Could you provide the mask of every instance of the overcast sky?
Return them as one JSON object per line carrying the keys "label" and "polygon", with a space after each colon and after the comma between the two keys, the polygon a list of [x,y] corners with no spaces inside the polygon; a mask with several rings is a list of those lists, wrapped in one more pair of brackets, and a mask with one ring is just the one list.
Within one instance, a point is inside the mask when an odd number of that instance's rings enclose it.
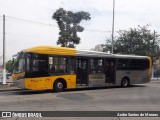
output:
{"label": "overcast sky", "polygon": [[[81,38],[81,43],[76,47],[79,49],[92,49],[95,45],[105,43],[106,37],[109,37],[111,35],[112,25],[112,14],[113,0],[0,0],[0,57],[3,53],[2,48],[3,40],[2,31],[3,33],[2,23],[3,25],[2,17],[4,13],[7,17],[6,18],[6,39],[7,59],[11,58],[13,54],[15,54],[19,51],[24,49],[40,45],[51,45],[55,46],[58,38],[58,34],[59,30],[56,21],[51,18],[53,14],[57,9],[61,7],[65,9],[65,10],[69,10],[74,12],[83,11],[89,12],[91,15],[91,21],[83,21],[81,24],[85,29],[83,33],[78,34]],[[160,0],[115,0],[115,31],[132,28],[132,27],[136,27],[139,25],[143,26],[144,25],[149,24],[151,25],[150,29],[160,32]],[[32,21],[36,21],[42,23],[52,24],[53,26],[43,24],[39,24],[22,21],[14,19],[13,18],[17,18]],[[10,19],[9,17],[14,17]]]}

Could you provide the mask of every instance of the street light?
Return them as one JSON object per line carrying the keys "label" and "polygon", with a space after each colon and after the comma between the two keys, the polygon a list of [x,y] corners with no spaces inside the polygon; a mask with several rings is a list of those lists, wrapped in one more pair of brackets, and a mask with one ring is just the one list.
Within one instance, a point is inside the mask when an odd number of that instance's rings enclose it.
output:
{"label": "street light", "polygon": [[5,45],[6,47],[5,36],[5,15],[3,15],[3,84],[6,84],[6,50]]}
{"label": "street light", "polygon": [[113,55],[113,47],[114,35],[114,19],[115,7],[115,0],[113,0],[113,13],[112,26],[112,47],[111,52]]}

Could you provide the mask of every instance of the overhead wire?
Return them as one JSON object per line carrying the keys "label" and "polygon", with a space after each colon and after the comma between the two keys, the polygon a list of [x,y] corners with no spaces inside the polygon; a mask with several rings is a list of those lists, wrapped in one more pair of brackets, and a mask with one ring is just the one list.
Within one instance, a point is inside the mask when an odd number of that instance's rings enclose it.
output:
{"label": "overhead wire", "polygon": [[37,24],[44,25],[48,26],[57,27],[57,25],[50,24],[48,23],[44,23],[36,21],[27,20],[19,18],[8,16],[6,16],[7,18],[14,19],[21,21],[32,23]]}
{"label": "overhead wire", "polygon": [[[51,24],[47,23],[44,23],[36,21],[28,20],[14,17],[9,16],[5,16],[8,18],[22,21],[36,24],[49,26],[53,27],[57,27],[58,29],[58,26],[56,25]],[[92,29],[85,29],[85,31],[94,32],[108,33],[111,33],[111,31],[100,30]]]}

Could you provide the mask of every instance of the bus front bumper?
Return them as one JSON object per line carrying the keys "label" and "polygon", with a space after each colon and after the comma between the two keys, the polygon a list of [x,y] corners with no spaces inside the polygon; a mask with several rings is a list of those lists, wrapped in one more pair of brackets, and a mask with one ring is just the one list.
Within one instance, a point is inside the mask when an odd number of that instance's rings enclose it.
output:
{"label": "bus front bumper", "polygon": [[24,79],[20,79],[18,80],[14,80],[13,83],[14,86],[20,88],[25,89],[25,86]]}

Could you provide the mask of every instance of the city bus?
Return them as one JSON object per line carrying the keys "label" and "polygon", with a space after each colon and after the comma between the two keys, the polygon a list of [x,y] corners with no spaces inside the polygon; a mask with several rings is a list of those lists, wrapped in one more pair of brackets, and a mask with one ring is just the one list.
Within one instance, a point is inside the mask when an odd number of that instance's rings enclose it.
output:
{"label": "city bus", "polygon": [[39,46],[23,50],[18,53],[17,61],[16,59],[14,70],[12,77],[13,79],[14,85],[20,88],[26,89],[37,90],[52,90],[60,92],[66,89],[82,88],[89,87],[119,86],[127,87],[133,84],[140,84],[150,82],[151,70],[151,58],[147,56],[126,55],[112,54],[101,52],[82,50],[78,50],[74,48],[57,47],[51,46]]}

